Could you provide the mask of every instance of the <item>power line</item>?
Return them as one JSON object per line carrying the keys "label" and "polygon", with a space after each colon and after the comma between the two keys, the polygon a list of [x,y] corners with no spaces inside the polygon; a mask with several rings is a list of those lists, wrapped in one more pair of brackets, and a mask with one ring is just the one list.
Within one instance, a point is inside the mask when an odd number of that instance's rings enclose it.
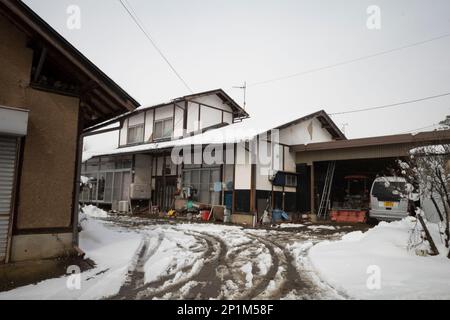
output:
{"label": "power line", "polygon": [[427,43],[445,38],[450,36],[450,33],[443,35],[426,40],[395,48],[389,50],[383,51],[349,60],[347,60],[333,64],[328,65],[321,67],[311,69],[288,75],[270,79],[252,83],[248,84],[249,87],[254,86],[266,84],[273,82],[284,80],[300,76],[313,73],[324,70],[329,69],[348,64],[364,60],[402,50],[416,46],[422,45]]}
{"label": "power line", "polygon": [[419,128],[417,128],[415,129],[402,132],[403,133],[410,133],[425,129],[431,128],[439,126],[439,124],[433,124],[431,125]]}
{"label": "power line", "polygon": [[418,99],[401,102],[397,103],[370,107],[353,110],[334,113],[330,113],[329,115],[331,116],[347,114],[363,112],[375,110],[384,109],[398,106],[428,100],[446,96],[450,95],[450,92],[441,94],[438,95],[430,96]]}
{"label": "power line", "polygon": [[[174,73],[183,84],[189,91],[189,92],[193,93],[193,91],[189,85],[187,83],[181,76],[167,58],[149,34],[146,29],[144,25],[137,15],[130,3],[129,3],[125,0],[119,0],[120,3],[139,28],[150,42],[155,49],[165,61]],[[127,5],[124,4],[126,3]]]}

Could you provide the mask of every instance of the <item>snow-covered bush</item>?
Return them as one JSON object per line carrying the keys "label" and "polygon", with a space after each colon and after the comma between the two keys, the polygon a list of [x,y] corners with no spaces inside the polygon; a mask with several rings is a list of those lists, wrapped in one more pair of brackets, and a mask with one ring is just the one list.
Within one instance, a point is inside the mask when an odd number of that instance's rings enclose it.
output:
{"label": "snow-covered bush", "polygon": [[[450,154],[450,144],[442,144],[438,145],[426,146],[416,148],[410,151],[410,158],[406,161],[399,161],[399,169],[408,182],[411,187],[406,193],[416,195],[415,199],[410,198],[413,209],[416,213],[422,225],[422,229],[425,233],[428,232],[426,225],[426,217],[430,216],[428,211],[432,210],[437,213],[440,233],[439,239],[434,239],[434,241],[441,241],[445,246],[446,254],[450,258],[449,246],[450,238],[450,226],[449,222],[450,210],[450,176],[449,172]],[[432,208],[425,208],[423,202],[426,200],[432,204]],[[431,243],[432,248],[434,246],[432,236],[425,235]],[[421,204],[416,207],[418,198],[422,200]],[[437,251],[436,247],[431,251]]]}

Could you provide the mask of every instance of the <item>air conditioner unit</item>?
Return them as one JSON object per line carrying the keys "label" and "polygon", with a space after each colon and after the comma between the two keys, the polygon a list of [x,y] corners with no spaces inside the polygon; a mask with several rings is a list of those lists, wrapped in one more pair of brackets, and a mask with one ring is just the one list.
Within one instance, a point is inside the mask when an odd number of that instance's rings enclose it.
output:
{"label": "air conditioner unit", "polygon": [[151,199],[151,185],[149,184],[138,184],[134,183],[130,185],[130,199],[137,200],[147,200]]}
{"label": "air conditioner unit", "polygon": [[118,206],[118,211],[121,213],[128,213],[129,211],[129,205],[128,201],[119,201]]}

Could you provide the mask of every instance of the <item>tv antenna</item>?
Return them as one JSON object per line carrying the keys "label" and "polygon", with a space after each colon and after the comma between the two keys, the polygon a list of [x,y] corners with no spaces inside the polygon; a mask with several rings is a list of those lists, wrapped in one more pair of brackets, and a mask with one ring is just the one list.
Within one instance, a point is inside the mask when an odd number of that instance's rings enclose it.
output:
{"label": "tv antenna", "polygon": [[247,84],[245,81],[243,86],[233,86],[234,89],[239,89],[243,90],[244,96],[243,108],[245,111],[246,107],[246,98]]}

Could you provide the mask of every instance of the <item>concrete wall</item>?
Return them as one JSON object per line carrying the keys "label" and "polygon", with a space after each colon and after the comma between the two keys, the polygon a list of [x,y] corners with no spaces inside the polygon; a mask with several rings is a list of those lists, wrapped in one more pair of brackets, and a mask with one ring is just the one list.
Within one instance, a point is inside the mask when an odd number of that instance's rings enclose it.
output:
{"label": "concrete wall", "polygon": [[[27,38],[4,18],[0,16],[0,105],[29,109],[29,118],[28,133],[24,143],[22,170],[19,174],[20,183],[19,200],[15,224],[18,232],[27,229],[27,235],[14,235],[12,242],[12,261],[28,259],[52,257],[63,253],[71,240],[71,233],[68,240],[60,241],[61,237],[51,236],[57,232],[49,231],[53,228],[67,228],[71,227],[73,192],[75,177],[76,144],[78,133],[78,123],[79,103],[78,99],[53,94],[35,90],[29,87],[32,59],[32,51],[26,48]],[[40,229],[40,234],[33,234],[34,229]],[[42,231],[49,229],[48,235]]]}

